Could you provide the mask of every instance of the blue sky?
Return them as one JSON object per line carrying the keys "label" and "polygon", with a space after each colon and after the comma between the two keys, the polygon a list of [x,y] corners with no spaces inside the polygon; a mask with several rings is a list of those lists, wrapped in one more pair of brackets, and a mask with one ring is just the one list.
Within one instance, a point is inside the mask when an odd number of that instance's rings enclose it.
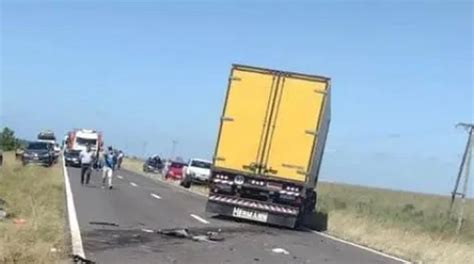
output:
{"label": "blue sky", "polygon": [[332,121],[321,178],[333,181],[425,192],[448,193],[451,189],[466,136],[465,132],[453,127],[459,121],[472,122],[474,113],[473,70],[473,2],[406,2],[402,1],[370,2],[257,2],[220,1],[140,2],[86,1],[41,3],[1,1],[1,61],[0,126],[11,126],[20,137],[33,139],[39,130],[49,128],[61,135],[71,128],[88,127],[103,130],[107,145],[114,145],[134,154],[142,155],[146,141],[146,153],[170,154],[173,139],[178,140],[177,152],[184,157],[210,157],[213,151],[229,70],[232,62],[328,76],[332,78]]}

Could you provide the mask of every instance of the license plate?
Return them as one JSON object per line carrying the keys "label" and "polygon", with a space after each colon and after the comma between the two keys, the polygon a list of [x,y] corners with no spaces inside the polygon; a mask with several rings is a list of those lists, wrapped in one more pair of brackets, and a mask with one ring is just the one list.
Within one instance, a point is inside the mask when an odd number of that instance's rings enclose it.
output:
{"label": "license plate", "polygon": [[234,207],[232,216],[236,217],[251,220],[262,222],[267,222],[268,217],[268,213],[264,212],[259,212],[251,210],[243,209],[238,207]]}
{"label": "license plate", "polygon": [[283,187],[283,185],[278,183],[270,182],[268,182],[267,185],[269,188],[281,190]]}
{"label": "license plate", "polygon": [[33,160],[39,160],[39,157],[35,156],[34,155]]}

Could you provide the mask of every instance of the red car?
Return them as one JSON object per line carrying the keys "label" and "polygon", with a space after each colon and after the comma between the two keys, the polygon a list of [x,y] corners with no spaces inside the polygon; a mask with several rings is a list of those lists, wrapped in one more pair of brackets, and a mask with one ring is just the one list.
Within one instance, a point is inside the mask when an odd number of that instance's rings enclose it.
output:
{"label": "red car", "polygon": [[188,164],[181,162],[177,162],[173,161],[175,162],[171,162],[166,173],[165,178],[166,179],[180,180],[183,179],[184,172],[183,171],[184,167]]}

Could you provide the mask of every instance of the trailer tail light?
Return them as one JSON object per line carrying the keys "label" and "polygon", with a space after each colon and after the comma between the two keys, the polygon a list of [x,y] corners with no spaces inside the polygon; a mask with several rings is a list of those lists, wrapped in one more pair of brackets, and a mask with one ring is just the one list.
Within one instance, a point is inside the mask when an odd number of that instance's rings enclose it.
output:
{"label": "trailer tail light", "polygon": [[251,182],[250,183],[253,185],[259,186],[263,186],[265,185],[265,181],[257,180],[253,179],[249,181]]}
{"label": "trailer tail light", "polygon": [[230,178],[226,175],[220,174],[216,174],[216,178],[219,179],[223,180],[227,180]]}
{"label": "trailer tail light", "polygon": [[286,186],[285,190],[291,192],[298,192],[301,190],[297,187],[293,186]]}
{"label": "trailer tail light", "polygon": [[294,196],[300,196],[301,189],[299,187],[288,185],[289,186],[285,186],[285,188],[279,191],[280,194]]}
{"label": "trailer tail light", "polygon": [[214,183],[220,183],[229,185],[233,185],[234,183],[234,181],[233,180],[229,178],[229,176],[222,174],[216,174],[213,180]]}

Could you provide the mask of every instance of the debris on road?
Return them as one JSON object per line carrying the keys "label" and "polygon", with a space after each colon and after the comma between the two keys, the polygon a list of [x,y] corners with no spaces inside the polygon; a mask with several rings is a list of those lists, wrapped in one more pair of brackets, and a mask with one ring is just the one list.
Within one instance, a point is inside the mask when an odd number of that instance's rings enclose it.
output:
{"label": "debris on road", "polygon": [[207,231],[207,235],[209,239],[209,240],[214,241],[223,241],[224,239],[224,238],[219,232],[220,232],[220,228],[218,232],[208,232]]}
{"label": "debris on road", "polygon": [[176,228],[174,229],[170,229],[158,230],[157,233],[162,235],[171,236],[179,238],[183,238],[190,239],[197,242],[209,242],[213,243],[224,240],[224,237],[218,232],[209,231],[204,234],[193,234],[186,228]]}
{"label": "debris on road", "polygon": [[119,227],[119,225],[115,223],[109,222],[99,222],[93,221],[88,223],[91,225],[101,225],[110,226]]}
{"label": "debris on road", "polygon": [[288,255],[290,254],[288,251],[282,248],[273,248],[272,251],[274,253]]}
{"label": "debris on road", "polygon": [[197,236],[192,236],[192,240],[194,241],[201,242],[207,242],[216,243],[216,242],[209,240],[209,237],[205,235],[195,235]]}
{"label": "debris on road", "polygon": [[87,264],[96,264],[96,262],[86,259],[78,255],[72,255],[73,261],[74,263]]}
{"label": "debris on road", "polygon": [[157,233],[169,236],[174,236],[180,238],[189,238],[190,236],[188,232],[188,229],[184,228],[178,228],[174,229],[170,229],[158,230]]}

